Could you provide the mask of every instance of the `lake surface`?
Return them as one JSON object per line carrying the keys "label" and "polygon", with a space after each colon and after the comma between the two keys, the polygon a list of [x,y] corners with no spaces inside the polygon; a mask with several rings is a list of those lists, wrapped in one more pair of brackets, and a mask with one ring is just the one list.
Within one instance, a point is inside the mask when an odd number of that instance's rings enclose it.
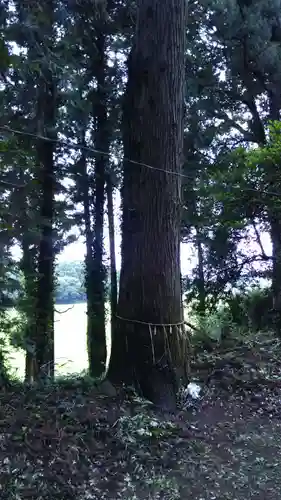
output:
{"label": "lake surface", "polygon": [[[78,303],[73,305],[56,305],[55,320],[55,368],[56,374],[64,375],[74,373],[78,373],[88,368],[87,347],[87,337],[86,332],[87,326],[86,303]],[[11,353],[11,363],[13,372],[17,374],[20,378],[24,378],[25,362],[25,356],[23,351],[17,351],[13,350]],[[107,330],[108,351],[110,348],[110,326],[108,323]]]}

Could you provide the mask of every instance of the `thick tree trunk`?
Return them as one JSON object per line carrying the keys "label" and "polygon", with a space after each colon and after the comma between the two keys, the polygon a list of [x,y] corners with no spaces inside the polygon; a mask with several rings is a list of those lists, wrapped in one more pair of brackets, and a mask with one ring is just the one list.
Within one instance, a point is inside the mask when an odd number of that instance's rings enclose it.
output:
{"label": "thick tree trunk", "polygon": [[116,318],[117,310],[117,299],[118,295],[117,276],[116,262],[115,243],[115,230],[114,217],[113,194],[113,186],[111,176],[107,175],[106,185],[107,203],[108,222],[109,230],[109,238],[110,260],[110,294],[111,316],[111,339],[113,338],[115,331]]}
{"label": "thick tree trunk", "polygon": [[177,382],[174,368],[183,369],[183,360],[179,357],[177,326],[169,326],[180,324],[182,320],[180,269],[181,174],[183,135],[183,102],[185,26],[185,0],[140,0],[139,4],[135,43],[128,60],[128,81],[124,104],[123,140],[124,144],[124,176],[122,193],[123,213],[122,238],[122,260],[118,307],[119,323],[118,334],[114,338],[109,376],[114,380],[134,383],[144,396],[162,406],[174,407]]}

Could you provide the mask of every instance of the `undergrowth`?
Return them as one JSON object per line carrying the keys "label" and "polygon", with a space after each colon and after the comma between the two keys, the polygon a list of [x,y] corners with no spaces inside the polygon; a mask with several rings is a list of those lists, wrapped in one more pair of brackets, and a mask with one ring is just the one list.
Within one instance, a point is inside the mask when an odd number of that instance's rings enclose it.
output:
{"label": "undergrowth", "polygon": [[[28,386],[15,380],[0,388],[0,500],[18,500],[22,498],[33,500],[52,500],[60,497],[66,500],[119,500],[177,500],[189,498],[196,500],[212,500],[216,499],[239,500],[262,498],[279,499],[281,447],[281,340],[270,331],[257,331],[237,325],[225,312],[198,319],[192,335],[193,357],[191,365],[191,379],[199,383],[202,392],[195,403],[183,387],[182,392],[191,404],[183,400],[175,413],[163,413],[137,395],[132,388],[117,388],[95,381],[85,373],[58,378],[44,386]],[[9,371],[4,361],[6,376]]]}

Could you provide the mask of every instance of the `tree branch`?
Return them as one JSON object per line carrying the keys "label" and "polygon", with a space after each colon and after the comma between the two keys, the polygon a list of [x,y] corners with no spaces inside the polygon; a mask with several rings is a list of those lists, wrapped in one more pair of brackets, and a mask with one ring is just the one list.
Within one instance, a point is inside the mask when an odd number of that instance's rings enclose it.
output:
{"label": "tree branch", "polygon": [[74,305],[71,306],[65,310],[64,311],[60,311],[56,309],[54,309],[55,312],[59,314],[64,314],[70,310],[74,308]]}

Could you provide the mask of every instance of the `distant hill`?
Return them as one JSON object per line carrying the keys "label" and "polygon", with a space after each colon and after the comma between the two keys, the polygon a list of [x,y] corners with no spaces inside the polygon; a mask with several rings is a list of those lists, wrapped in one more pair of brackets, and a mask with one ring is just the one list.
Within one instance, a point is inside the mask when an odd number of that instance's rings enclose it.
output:
{"label": "distant hill", "polygon": [[64,262],[59,262],[56,267],[56,278],[57,284],[56,288],[55,299],[57,303],[65,303],[67,304],[86,301],[86,297],[84,283],[84,261],[66,261]]}
{"label": "distant hill", "polygon": [[84,261],[64,261],[58,263],[56,267],[56,279],[57,283],[55,297],[56,303],[61,304],[71,304],[81,302],[85,302],[86,298],[84,282]]}

